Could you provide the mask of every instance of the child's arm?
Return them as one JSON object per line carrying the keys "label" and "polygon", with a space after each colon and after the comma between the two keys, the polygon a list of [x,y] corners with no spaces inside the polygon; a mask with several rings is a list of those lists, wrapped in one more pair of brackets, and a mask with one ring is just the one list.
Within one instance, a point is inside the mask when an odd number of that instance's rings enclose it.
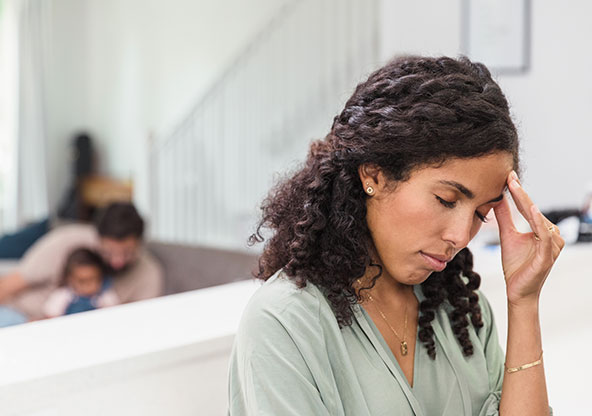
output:
{"label": "child's arm", "polygon": [[114,290],[108,289],[99,296],[96,304],[97,308],[102,308],[121,304],[121,302]]}
{"label": "child's arm", "polygon": [[64,315],[67,308],[73,298],[73,292],[67,288],[63,287],[57,289],[53,291],[45,303],[43,310],[44,314],[47,318],[51,318],[60,316]]}

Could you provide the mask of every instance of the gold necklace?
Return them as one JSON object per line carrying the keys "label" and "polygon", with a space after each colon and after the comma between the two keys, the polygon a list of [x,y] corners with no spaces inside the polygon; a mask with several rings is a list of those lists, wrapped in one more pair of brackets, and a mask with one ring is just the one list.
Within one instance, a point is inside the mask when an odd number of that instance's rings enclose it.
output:
{"label": "gold necklace", "polygon": [[379,307],[378,304],[371,295],[367,294],[369,300],[374,303],[378,311],[382,318],[391,330],[400,341],[400,346],[401,354],[405,357],[408,353],[408,345],[405,339],[406,337],[408,317],[407,312],[407,302],[405,308],[405,313],[404,328],[403,337],[400,337],[396,331],[391,325],[382,311]]}
{"label": "gold necklace", "polygon": [[[402,355],[405,356],[408,354],[408,345],[405,338],[406,338],[407,327],[408,317],[407,311],[408,303],[406,302],[405,310],[405,314],[404,327],[403,337],[400,337],[396,330],[393,328],[380,308],[378,304],[370,294],[367,294],[368,299],[373,303],[384,321],[394,334],[398,338],[400,342],[400,350]],[[362,283],[359,281],[358,279],[358,283]]]}

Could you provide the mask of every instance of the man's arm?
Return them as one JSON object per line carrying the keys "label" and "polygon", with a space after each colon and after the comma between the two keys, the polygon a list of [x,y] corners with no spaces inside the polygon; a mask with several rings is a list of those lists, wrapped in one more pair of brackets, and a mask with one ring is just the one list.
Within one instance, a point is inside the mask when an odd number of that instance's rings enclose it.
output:
{"label": "man's arm", "polygon": [[0,277],[0,303],[5,302],[15,295],[28,287],[28,284],[22,276],[17,270],[11,273],[4,276]]}

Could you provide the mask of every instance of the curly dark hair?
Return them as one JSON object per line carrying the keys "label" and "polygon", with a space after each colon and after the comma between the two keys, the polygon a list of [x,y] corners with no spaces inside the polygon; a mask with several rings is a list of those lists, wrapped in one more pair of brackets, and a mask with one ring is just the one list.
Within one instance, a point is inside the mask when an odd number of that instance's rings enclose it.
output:
{"label": "curly dark hair", "polygon": [[66,286],[74,268],[81,265],[88,266],[95,266],[103,275],[106,269],[103,261],[101,257],[97,252],[87,248],[82,247],[74,250],[68,255],[62,274],[62,277],[59,284],[61,286]]}
{"label": "curly dark hair", "polygon": [[122,240],[131,237],[142,239],[145,226],[144,221],[133,204],[129,202],[112,202],[99,212],[95,221],[96,228],[100,236],[110,238],[117,240]]}
{"label": "curly dark hair", "polygon": [[[278,183],[262,204],[262,216],[255,234],[250,237],[250,244],[264,241],[262,229],[271,229],[272,235],[266,242],[255,276],[265,281],[281,269],[302,288],[308,281],[318,286],[327,296],[340,326],[352,325],[352,306],[362,299],[353,284],[373,265],[370,253],[372,242],[366,219],[366,195],[360,182],[358,168],[365,163],[378,166],[391,181],[406,181],[414,169],[424,166],[439,165],[452,158],[473,158],[508,151],[513,157],[515,171],[519,166],[517,132],[510,115],[507,100],[486,67],[467,58],[405,56],[396,58],[370,75],[368,80],[359,84],[340,115],[335,117],[331,131],[324,139],[313,142],[304,165],[291,176]],[[422,286],[426,299],[420,303],[419,338],[426,347],[429,356],[434,359],[436,354],[431,323],[437,309],[447,300],[452,307],[451,319],[454,332],[466,356],[472,355],[473,348],[468,331],[468,315],[477,331],[483,325],[476,291],[480,284],[480,276],[473,271],[472,253],[464,247],[441,273],[432,273]],[[366,290],[372,288],[383,271],[379,265],[376,275]]]}

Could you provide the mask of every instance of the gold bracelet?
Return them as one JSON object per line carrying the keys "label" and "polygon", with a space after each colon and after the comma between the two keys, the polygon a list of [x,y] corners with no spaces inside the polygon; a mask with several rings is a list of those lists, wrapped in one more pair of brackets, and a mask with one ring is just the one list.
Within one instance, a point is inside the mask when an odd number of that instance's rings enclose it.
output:
{"label": "gold bracelet", "polygon": [[541,352],[541,355],[539,359],[533,362],[521,365],[522,366],[514,367],[508,367],[505,365],[507,373],[513,373],[533,367],[534,367],[541,364],[542,360],[543,352]]}

